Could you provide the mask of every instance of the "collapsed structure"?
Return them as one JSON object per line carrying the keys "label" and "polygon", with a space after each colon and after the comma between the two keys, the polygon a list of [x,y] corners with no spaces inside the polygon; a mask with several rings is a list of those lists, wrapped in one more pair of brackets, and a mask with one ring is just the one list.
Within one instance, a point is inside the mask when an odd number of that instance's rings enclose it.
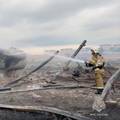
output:
{"label": "collapsed structure", "polygon": [[[117,69],[113,67],[110,69],[106,67],[106,76],[105,80],[107,84],[106,85],[104,90],[101,96],[95,96],[95,89],[94,74],[90,72],[85,70],[81,67],[79,67],[80,71],[80,75],[77,77],[73,76],[71,69],[68,69],[71,61],[68,61],[65,65],[64,62],[57,65],[54,63],[58,63],[58,59],[52,59],[60,52],[56,51],[55,54],[46,60],[41,64],[32,70],[30,68],[30,72],[26,73],[24,72],[21,77],[14,80],[8,81],[2,85],[0,96],[0,103],[1,113],[8,111],[5,115],[1,114],[0,115],[1,118],[4,118],[6,115],[8,120],[11,119],[18,119],[19,114],[25,113],[24,118],[25,120],[25,116],[28,117],[27,113],[25,111],[29,112],[29,116],[32,116],[32,117],[28,119],[33,119],[37,116],[42,120],[48,120],[46,119],[55,120],[64,120],[62,119],[68,120],[72,119],[81,120],[91,120],[95,119],[104,120],[114,120],[112,119],[118,120],[119,116],[120,109],[120,93],[119,95],[120,89],[119,90],[120,84],[119,83],[120,78],[120,74],[119,65]],[[86,41],[85,40],[73,54],[72,57],[73,58],[76,56],[84,45],[85,45]],[[50,61],[50,65],[45,65]],[[112,99],[112,101],[109,100]]]}

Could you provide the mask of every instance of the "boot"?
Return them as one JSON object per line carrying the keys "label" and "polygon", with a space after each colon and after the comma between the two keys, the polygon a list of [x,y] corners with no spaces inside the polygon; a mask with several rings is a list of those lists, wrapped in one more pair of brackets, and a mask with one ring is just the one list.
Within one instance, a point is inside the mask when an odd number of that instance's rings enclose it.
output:
{"label": "boot", "polygon": [[103,89],[97,89],[96,93],[94,94],[98,94],[101,95],[103,91]]}

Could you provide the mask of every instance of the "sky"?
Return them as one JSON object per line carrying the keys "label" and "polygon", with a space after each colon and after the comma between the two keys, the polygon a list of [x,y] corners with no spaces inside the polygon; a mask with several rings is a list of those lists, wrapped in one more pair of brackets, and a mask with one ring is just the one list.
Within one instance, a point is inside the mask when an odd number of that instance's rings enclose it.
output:
{"label": "sky", "polygon": [[120,0],[0,0],[0,47],[3,48],[13,47],[24,48],[40,47],[66,45],[80,44],[83,40],[88,40],[88,45],[92,45],[92,44],[96,45],[103,44],[120,44],[120,12],[119,14],[120,8]]}

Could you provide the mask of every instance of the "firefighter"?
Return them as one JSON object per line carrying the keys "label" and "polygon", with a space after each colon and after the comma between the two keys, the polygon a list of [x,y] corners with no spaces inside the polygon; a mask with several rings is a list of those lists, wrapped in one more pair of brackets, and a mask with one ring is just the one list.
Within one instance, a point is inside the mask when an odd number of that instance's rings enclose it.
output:
{"label": "firefighter", "polygon": [[87,67],[92,67],[92,68],[94,71],[95,75],[95,79],[97,91],[96,94],[101,94],[104,88],[104,64],[105,64],[103,56],[99,53],[98,48],[97,50],[91,49],[91,52],[92,56],[90,61],[86,62],[85,63]]}

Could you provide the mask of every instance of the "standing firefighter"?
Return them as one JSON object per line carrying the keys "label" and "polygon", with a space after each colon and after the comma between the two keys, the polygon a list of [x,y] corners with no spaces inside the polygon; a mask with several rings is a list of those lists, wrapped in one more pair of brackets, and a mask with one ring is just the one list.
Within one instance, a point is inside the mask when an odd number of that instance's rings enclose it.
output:
{"label": "standing firefighter", "polygon": [[103,77],[104,79],[104,64],[105,64],[103,56],[101,55],[97,49],[96,50],[92,49],[91,48],[91,52],[92,56],[90,61],[88,62],[86,62],[86,66],[88,67],[92,67],[93,71],[94,69],[95,75],[95,79],[97,91],[96,94],[101,94],[104,88],[104,82]]}

